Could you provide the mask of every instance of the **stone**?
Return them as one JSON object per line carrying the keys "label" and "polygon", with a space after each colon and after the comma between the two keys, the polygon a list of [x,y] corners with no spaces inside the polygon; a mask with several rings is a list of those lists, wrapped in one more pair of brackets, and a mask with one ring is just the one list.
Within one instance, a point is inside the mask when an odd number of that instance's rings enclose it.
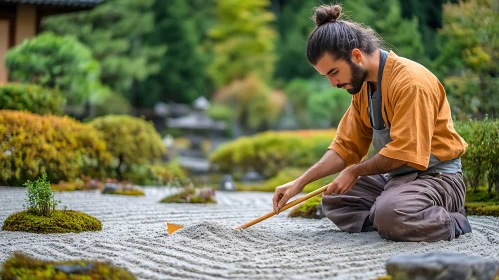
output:
{"label": "stone", "polygon": [[386,264],[387,273],[392,277],[392,280],[410,280],[414,279],[421,280],[493,280],[498,272],[499,264],[497,260],[486,258],[456,253],[438,252],[434,252],[420,255],[400,255],[391,257]]}
{"label": "stone", "polygon": [[233,178],[232,175],[228,174],[224,175],[219,185],[219,190],[226,191],[236,191],[236,186]]}
{"label": "stone", "polygon": [[55,265],[54,268],[57,271],[61,271],[68,274],[83,274],[87,272],[92,270],[95,266],[94,264],[90,263],[89,264],[83,265]]}
{"label": "stone", "polygon": [[118,190],[118,185],[114,183],[106,183],[104,186],[103,193],[112,193]]}

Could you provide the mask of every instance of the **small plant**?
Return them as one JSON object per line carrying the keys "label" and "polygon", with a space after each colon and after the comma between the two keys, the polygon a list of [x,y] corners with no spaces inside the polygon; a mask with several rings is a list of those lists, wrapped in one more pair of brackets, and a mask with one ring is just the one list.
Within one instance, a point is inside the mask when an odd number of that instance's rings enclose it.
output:
{"label": "small plant", "polygon": [[56,206],[62,201],[54,200],[54,193],[50,186],[50,182],[47,181],[47,177],[46,173],[43,173],[42,176],[33,182],[28,180],[24,185],[26,186],[28,191],[27,193],[28,199],[25,201],[29,204],[26,206],[29,212],[39,215],[44,216],[49,216],[51,211],[55,210]]}

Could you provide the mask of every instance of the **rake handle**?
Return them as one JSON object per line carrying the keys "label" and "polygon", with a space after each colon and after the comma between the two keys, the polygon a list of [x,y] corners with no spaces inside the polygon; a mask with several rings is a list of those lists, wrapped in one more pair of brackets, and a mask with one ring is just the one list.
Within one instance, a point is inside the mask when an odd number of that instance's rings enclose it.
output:
{"label": "rake handle", "polygon": [[[279,210],[280,212],[285,210],[298,204],[320,193],[324,192],[327,188],[328,186],[326,185],[314,191],[287,204],[280,209]],[[246,228],[251,226],[275,215],[277,214],[273,211],[270,212],[247,223],[241,225],[235,228],[236,229]]]}

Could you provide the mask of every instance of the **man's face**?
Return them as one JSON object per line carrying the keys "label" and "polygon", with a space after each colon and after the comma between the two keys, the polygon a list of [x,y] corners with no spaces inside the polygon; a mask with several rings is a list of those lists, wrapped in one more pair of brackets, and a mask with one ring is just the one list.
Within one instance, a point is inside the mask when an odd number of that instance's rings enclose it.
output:
{"label": "man's face", "polygon": [[361,66],[355,63],[350,60],[339,59],[337,60],[332,57],[329,53],[325,53],[314,67],[320,74],[327,77],[333,87],[336,87],[346,89],[352,95],[356,94],[360,91],[363,84],[366,79],[367,75],[367,70]]}

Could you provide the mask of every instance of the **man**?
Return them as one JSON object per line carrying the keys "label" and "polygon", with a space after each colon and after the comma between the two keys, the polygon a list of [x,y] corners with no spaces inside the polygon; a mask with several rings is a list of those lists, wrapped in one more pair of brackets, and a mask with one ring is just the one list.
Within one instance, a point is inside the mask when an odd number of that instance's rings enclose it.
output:
{"label": "man", "polygon": [[[454,129],[450,109],[443,86],[434,75],[420,64],[380,49],[381,41],[373,30],[351,21],[340,20],[342,6],[336,5],[327,6],[323,5],[315,10],[316,27],[309,37],[307,48],[307,59],[320,74],[328,78],[332,86],[346,89],[352,96],[351,105],[340,122],[335,138],[322,159],[295,180],[276,188],[273,199],[274,210],[277,214],[290,198],[301,192],[308,183],[332,174],[341,172],[324,193],[322,203],[324,214],[342,230],[349,232],[359,232],[377,230],[380,236],[386,239],[398,241],[427,241],[452,240],[462,234],[471,232],[471,227],[464,214],[465,185],[462,176],[460,156],[465,152],[467,145]],[[378,153],[366,161],[360,162],[367,153],[371,142]]]}

